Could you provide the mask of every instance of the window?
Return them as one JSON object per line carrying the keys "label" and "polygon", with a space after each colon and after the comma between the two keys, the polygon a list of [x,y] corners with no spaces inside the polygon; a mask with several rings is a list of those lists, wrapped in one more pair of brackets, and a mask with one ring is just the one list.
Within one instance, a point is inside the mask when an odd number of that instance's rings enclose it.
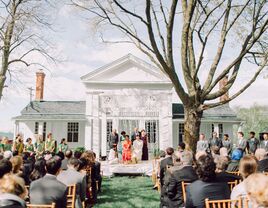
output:
{"label": "window", "polygon": [[212,124],[211,128],[212,126],[211,131],[211,137],[212,137],[215,130],[214,124]]}
{"label": "window", "polygon": [[178,137],[179,141],[179,144],[183,142],[184,138],[184,123],[179,123],[179,139]]}
{"label": "window", "polygon": [[151,143],[156,143],[157,135],[158,127],[157,123],[159,123],[155,120],[150,120],[152,121],[145,121],[145,130],[147,134],[148,138],[148,142]]}
{"label": "window", "polygon": [[34,134],[38,134],[39,126],[39,122],[35,122]]}
{"label": "window", "polygon": [[44,140],[46,137],[46,122],[44,122],[43,125],[43,134],[42,135]]}
{"label": "window", "polygon": [[68,122],[67,135],[67,141],[70,142],[78,142],[79,130],[79,123],[77,122],[70,122],[69,124]]}
{"label": "window", "polygon": [[220,135],[218,135],[221,140],[223,137],[223,124],[218,124],[219,133],[218,131],[219,134]]}
{"label": "window", "polygon": [[107,138],[107,142],[109,142],[109,138],[112,131],[113,125],[113,124],[112,120],[107,120],[107,125],[106,130],[107,134],[106,132]]}

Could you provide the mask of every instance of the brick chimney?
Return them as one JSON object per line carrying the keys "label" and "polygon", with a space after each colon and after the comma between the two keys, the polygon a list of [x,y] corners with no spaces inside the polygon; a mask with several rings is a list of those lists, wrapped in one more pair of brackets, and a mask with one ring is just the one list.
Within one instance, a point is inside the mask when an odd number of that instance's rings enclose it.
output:
{"label": "brick chimney", "polygon": [[[227,85],[228,81],[228,76],[225,76],[224,78],[219,81],[219,89],[221,89],[225,86]],[[224,101],[229,99],[229,95],[228,90],[225,94],[220,97],[220,101]]]}
{"label": "brick chimney", "polygon": [[44,90],[44,83],[45,73],[41,71],[40,71],[36,73],[36,95],[35,100],[37,101],[41,101],[43,100]]}

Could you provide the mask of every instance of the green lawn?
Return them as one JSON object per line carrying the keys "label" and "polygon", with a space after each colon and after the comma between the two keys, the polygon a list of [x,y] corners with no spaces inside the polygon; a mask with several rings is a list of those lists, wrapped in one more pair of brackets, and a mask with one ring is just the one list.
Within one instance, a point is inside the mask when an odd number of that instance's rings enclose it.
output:
{"label": "green lawn", "polygon": [[93,207],[100,208],[145,208],[143,207],[150,208],[155,208],[159,207],[160,197],[157,191],[152,189],[152,183],[151,178],[147,177],[130,177],[126,176],[122,177],[118,176],[110,179],[104,178],[102,186],[102,193],[98,197],[98,204]]}

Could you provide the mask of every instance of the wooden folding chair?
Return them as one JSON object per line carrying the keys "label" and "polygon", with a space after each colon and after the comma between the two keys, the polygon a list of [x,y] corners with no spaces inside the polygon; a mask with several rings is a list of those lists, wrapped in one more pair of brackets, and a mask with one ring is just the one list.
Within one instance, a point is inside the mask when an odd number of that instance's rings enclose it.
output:
{"label": "wooden folding chair", "polygon": [[27,208],[56,208],[56,204],[54,203],[50,204],[52,205],[43,205],[31,204],[27,204]]}
{"label": "wooden folding chair", "polygon": [[181,186],[182,184],[182,188],[183,200],[185,204],[186,202],[186,187],[191,184],[190,182],[186,182],[182,181]]}
{"label": "wooden folding chair", "polygon": [[230,191],[232,191],[234,187],[238,184],[238,180],[234,180],[236,181],[229,181],[228,184]]}
{"label": "wooden folding chair", "polygon": [[67,200],[67,204],[66,208],[75,208],[76,192],[76,184],[72,184],[74,185],[69,185],[68,188]]}
{"label": "wooden folding chair", "polygon": [[213,200],[205,199],[205,208],[231,208],[233,207],[242,208],[242,200],[240,196],[238,199],[234,200],[229,199],[223,200]]}
{"label": "wooden folding chair", "polygon": [[228,173],[239,176],[240,175],[239,171],[225,171]]}

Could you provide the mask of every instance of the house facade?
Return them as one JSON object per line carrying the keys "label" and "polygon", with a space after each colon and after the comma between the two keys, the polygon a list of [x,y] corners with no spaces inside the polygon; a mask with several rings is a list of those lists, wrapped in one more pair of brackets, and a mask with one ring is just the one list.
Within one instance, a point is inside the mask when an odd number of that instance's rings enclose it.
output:
{"label": "house facade", "polygon": [[[103,156],[107,156],[109,135],[112,129],[116,129],[119,133],[124,130],[127,134],[131,134],[134,128],[144,129],[148,133],[149,150],[158,149],[164,149],[169,146],[177,147],[178,143],[183,141],[183,125],[184,113],[182,104],[173,102],[174,93],[173,86],[169,78],[161,70],[130,54],[83,76],[81,79],[86,88],[85,101],[44,101],[42,95],[39,90],[43,91],[40,81],[40,75],[44,80],[44,75],[37,74],[37,85],[36,89],[37,99],[26,106],[22,111],[20,116],[14,118],[14,133],[22,133],[25,138],[30,137],[34,137],[38,134],[45,136],[48,132],[52,132],[53,136],[59,142],[62,138],[66,138],[69,143],[70,147],[84,146],[88,149],[92,149],[98,155]],[[204,115],[202,119],[201,130],[208,138],[214,130],[222,137],[224,132],[233,135],[233,125],[239,125],[240,121],[232,110],[228,104],[217,108],[205,111]]]}

